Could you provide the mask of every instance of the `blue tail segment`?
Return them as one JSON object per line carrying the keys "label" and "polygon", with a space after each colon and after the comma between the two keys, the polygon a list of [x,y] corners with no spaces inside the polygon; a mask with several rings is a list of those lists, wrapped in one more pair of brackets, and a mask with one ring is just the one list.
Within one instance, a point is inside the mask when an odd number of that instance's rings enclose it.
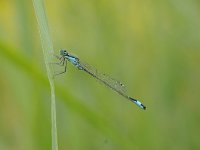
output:
{"label": "blue tail segment", "polygon": [[146,106],[145,106],[139,101],[130,97],[128,98],[138,106],[144,110],[146,109]]}

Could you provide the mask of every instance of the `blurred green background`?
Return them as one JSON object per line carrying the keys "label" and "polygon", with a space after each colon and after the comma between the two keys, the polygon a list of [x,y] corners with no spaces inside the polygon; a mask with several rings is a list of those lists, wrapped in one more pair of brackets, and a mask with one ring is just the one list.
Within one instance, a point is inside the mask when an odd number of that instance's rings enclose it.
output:
{"label": "blurred green background", "polygon": [[[69,63],[67,73],[56,78],[57,121],[59,150],[134,150],[161,150],[195,150],[200,149],[200,90],[200,71],[199,67],[200,61],[200,1],[194,0],[145,1],[137,0],[101,0],[97,1],[85,0],[60,0],[56,1],[46,1],[46,9],[51,37],[57,54],[60,48],[65,48],[93,66],[119,80],[125,84],[131,96],[140,100],[147,106],[147,110],[143,111],[133,104],[109,89],[97,82],[85,73],[78,70]],[[32,2],[24,0],[0,0],[0,150],[51,150],[50,90],[47,78],[42,49]]]}

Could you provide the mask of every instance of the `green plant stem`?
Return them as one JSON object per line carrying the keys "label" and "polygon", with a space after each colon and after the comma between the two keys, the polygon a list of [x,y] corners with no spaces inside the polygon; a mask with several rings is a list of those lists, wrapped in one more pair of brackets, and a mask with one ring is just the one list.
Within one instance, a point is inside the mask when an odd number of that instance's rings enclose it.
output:
{"label": "green plant stem", "polygon": [[50,85],[51,95],[51,113],[52,131],[51,129],[52,135],[52,150],[58,150],[57,138],[57,134],[56,117],[56,111],[55,92],[55,88],[53,78],[53,72],[49,62],[51,62],[52,58],[53,49],[53,45],[51,40],[48,28],[48,25],[45,13],[44,4],[43,0],[33,0],[33,3],[36,16],[38,24],[38,28],[40,35],[43,51],[44,58],[47,71],[47,73]]}

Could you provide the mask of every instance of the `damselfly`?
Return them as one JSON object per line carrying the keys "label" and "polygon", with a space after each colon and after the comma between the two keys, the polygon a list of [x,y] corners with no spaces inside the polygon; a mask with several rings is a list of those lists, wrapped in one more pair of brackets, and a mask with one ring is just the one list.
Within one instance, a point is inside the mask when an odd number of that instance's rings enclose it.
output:
{"label": "damselfly", "polygon": [[120,82],[103,73],[100,72],[96,69],[87,64],[82,62],[79,58],[75,56],[70,54],[65,50],[60,50],[60,58],[58,55],[57,58],[61,61],[57,64],[64,66],[65,68],[63,72],[54,75],[56,75],[61,74],[66,72],[67,62],[67,61],[71,62],[74,66],[80,70],[82,70],[84,71],[101,82],[102,83],[113,90],[114,91],[131,101],[135,103],[136,105],[145,110],[146,108],[141,102],[131,97],[126,94],[125,86]]}

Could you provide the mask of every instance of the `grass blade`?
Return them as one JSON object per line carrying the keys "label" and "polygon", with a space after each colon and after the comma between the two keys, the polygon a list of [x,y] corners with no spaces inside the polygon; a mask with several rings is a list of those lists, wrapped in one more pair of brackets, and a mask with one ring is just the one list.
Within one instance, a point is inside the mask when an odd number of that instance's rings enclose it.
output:
{"label": "grass blade", "polygon": [[33,0],[33,3],[36,16],[38,24],[38,28],[43,49],[43,53],[48,77],[50,85],[51,93],[51,113],[52,131],[51,129],[52,135],[52,150],[58,150],[57,138],[57,134],[56,117],[56,111],[55,92],[55,88],[53,78],[53,70],[50,65],[49,62],[51,62],[53,55],[52,57],[53,49],[53,45],[50,36],[48,28],[48,25],[45,13],[44,4],[43,0]]}

